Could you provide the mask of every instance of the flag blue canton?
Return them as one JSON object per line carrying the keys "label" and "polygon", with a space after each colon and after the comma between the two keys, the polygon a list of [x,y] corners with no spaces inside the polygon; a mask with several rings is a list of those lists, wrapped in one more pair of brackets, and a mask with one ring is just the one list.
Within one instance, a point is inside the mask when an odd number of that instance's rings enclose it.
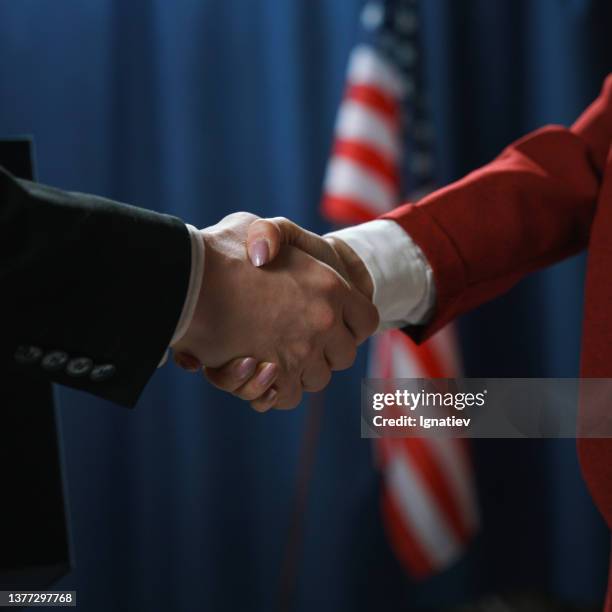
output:
{"label": "flag blue canton", "polygon": [[424,61],[420,36],[420,18],[419,3],[415,0],[371,1],[365,5],[361,17],[363,32],[362,41],[376,50],[399,75],[403,84],[403,94],[400,101],[401,132],[403,150],[398,163],[401,169],[401,195],[413,199],[432,188],[435,180],[435,164],[433,146],[433,133],[426,85]]}

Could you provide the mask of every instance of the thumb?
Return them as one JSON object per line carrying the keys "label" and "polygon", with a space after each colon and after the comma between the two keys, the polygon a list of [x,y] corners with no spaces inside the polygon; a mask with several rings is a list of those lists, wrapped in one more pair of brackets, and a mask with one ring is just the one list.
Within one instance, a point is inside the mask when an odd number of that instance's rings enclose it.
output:
{"label": "thumb", "polygon": [[249,258],[254,266],[260,267],[268,263],[274,259],[279,252],[281,244],[286,241],[286,237],[282,235],[280,228],[274,220],[270,219],[259,219],[250,224],[247,233],[247,250]]}
{"label": "thumb", "polygon": [[254,266],[260,267],[273,260],[277,255],[282,245],[294,246],[331,267],[342,274],[341,264],[333,247],[323,238],[314,233],[304,229],[286,218],[276,216],[276,218],[256,220],[250,225],[247,234],[247,249],[249,257]]}

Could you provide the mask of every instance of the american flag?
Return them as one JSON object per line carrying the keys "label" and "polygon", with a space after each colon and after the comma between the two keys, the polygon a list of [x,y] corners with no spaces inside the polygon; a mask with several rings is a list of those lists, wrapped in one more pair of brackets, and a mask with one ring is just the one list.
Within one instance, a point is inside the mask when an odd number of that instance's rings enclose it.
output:
{"label": "american flag", "polygon": [[[348,224],[370,220],[400,204],[405,197],[413,201],[432,189],[434,182],[433,134],[429,120],[423,74],[419,32],[420,17],[416,0],[386,0],[367,3],[362,14],[364,40],[351,54],[345,95],[339,111],[332,155],[329,163],[322,206],[323,212],[333,222]],[[412,577],[426,578],[445,569],[461,556],[478,527],[478,514],[473,473],[466,441],[455,439],[387,438],[376,441],[375,449],[383,479],[382,514],[391,546]],[[418,347],[401,331],[393,330],[377,335],[372,342],[370,358],[370,376],[374,378],[457,377],[460,371],[458,352],[452,328],[446,328]]]}

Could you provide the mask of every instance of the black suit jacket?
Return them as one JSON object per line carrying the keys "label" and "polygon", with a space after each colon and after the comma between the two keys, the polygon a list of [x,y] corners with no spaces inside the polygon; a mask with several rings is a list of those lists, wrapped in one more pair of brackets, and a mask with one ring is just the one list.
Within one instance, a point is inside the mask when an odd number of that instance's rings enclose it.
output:
{"label": "black suit jacket", "polygon": [[191,252],[188,232],[181,220],[94,196],[62,191],[17,178],[0,166],[0,456],[0,587],[43,587],[66,570],[69,554],[51,382],[80,389],[126,406],[133,407],[167,347],[177,323],[187,291]]}

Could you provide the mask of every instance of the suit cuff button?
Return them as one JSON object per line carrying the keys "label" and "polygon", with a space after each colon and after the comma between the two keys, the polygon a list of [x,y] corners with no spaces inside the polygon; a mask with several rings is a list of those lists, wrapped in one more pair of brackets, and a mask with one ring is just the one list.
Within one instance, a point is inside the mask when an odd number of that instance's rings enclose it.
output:
{"label": "suit cuff button", "polygon": [[90,373],[93,367],[93,362],[91,359],[84,357],[77,357],[79,358],[74,358],[69,361],[66,367],[66,372],[69,376],[74,377],[81,377],[85,376]]}
{"label": "suit cuff button", "polygon": [[14,358],[16,362],[22,365],[31,365],[37,363],[41,358],[43,354],[43,350],[39,347],[27,345],[21,345],[15,350]]}
{"label": "suit cuff button", "polygon": [[67,353],[62,351],[51,351],[44,355],[41,362],[41,367],[45,370],[51,372],[62,370],[66,365],[68,361],[69,357]]}
{"label": "suit cuff button", "polygon": [[109,379],[114,375],[116,371],[116,367],[112,364],[95,365],[89,375],[90,380],[94,382],[101,382],[105,381]]}

